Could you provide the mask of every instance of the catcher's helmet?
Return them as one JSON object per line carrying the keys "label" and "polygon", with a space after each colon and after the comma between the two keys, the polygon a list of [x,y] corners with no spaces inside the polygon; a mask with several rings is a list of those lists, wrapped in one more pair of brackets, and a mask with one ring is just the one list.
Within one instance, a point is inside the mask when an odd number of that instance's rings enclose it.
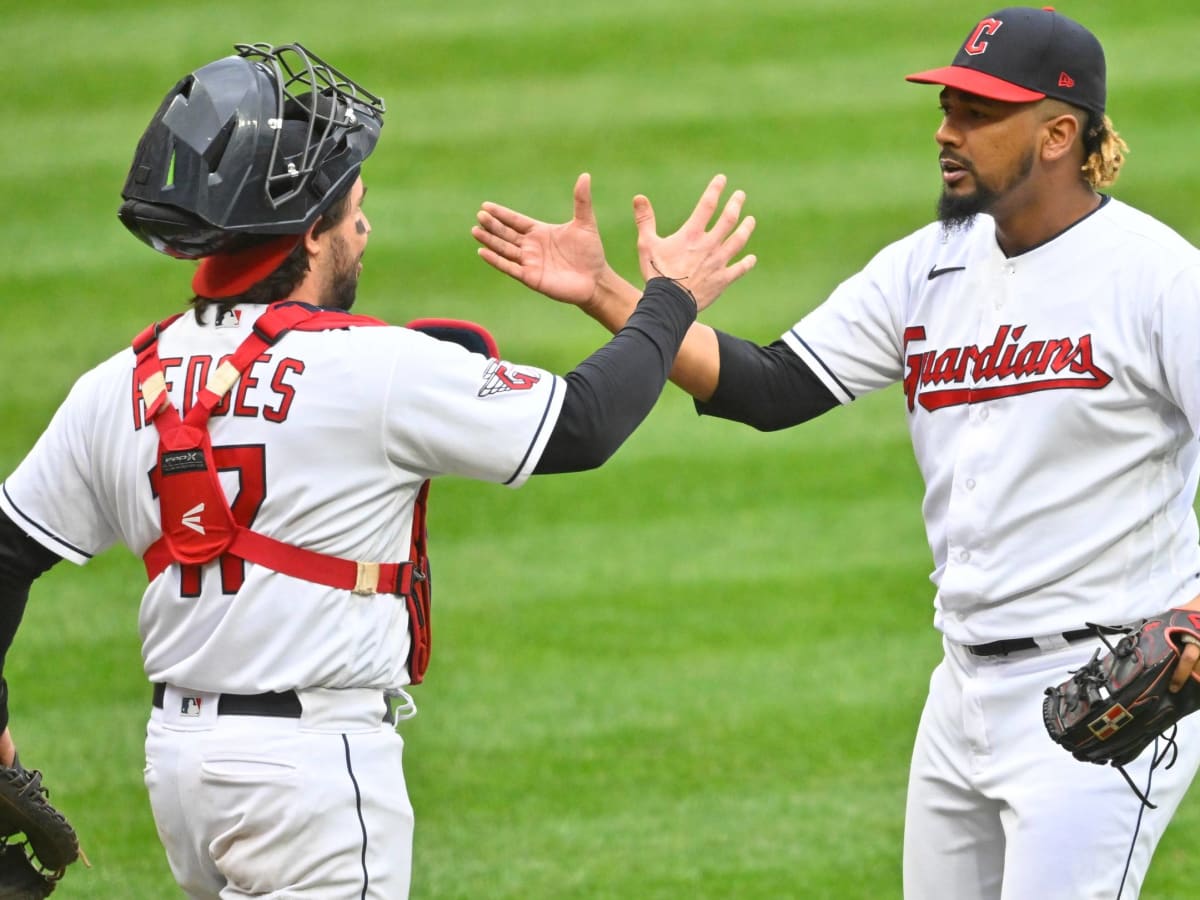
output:
{"label": "catcher's helmet", "polygon": [[373,150],[383,123],[384,102],[298,44],[236,44],[236,54],[207,64],[186,76],[167,94],[140,140],[121,195],[120,220],[133,234],[160,252],[185,259],[238,251],[281,234],[301,234],[356,180],[363,161]]}

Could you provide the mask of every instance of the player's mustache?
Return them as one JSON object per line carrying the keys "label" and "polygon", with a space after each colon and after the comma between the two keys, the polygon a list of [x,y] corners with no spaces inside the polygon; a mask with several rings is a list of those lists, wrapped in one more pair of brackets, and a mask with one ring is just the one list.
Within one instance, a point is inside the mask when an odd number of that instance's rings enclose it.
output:
{"label": "player's mustache", "polygon": [[973,166],[967,159],[951,151],[942,151],[939,155],[939,163],[943,164],[947,162],[951,162],[972,174],[975,174]]}

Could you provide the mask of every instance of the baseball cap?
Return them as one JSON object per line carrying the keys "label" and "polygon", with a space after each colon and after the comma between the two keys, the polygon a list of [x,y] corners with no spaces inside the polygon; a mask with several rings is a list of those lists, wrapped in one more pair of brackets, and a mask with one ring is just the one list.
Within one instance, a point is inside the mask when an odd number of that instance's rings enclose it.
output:
{"label": "baseball cap", "polygon": [[271,274],[281,265],[302,239],[304,235],[282,235],[238,252],[214,254],[202,259],[193,276],[192,285],[193,291],[199,296],[210,299],[217,299],[235,296],[247,290],[259,281]]}
{"label": "baseball cap", "polygon": [[1102,115],[1106,102],[1106,65],[1102,45],[1090,31],[1052,8],[1009,7],[995,12],[979,21],[973,28],[949,66],[907,75],[906,81],[942,85],[992,99],[1008,102],[1029,102],[1053,97]]}

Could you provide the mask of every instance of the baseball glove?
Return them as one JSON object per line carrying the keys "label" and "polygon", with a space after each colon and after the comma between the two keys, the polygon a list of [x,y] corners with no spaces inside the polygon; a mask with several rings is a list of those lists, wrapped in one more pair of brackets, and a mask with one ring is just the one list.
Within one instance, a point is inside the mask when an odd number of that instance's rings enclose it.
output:
{"label": "baseball glove", "polygon": [[1112,645],[1105,639],[1109,651],[1105,655],[1099,647],[1091,660],[1063,683],[1047,688],[1043,706],[1044,723],[1050,737],[1080,760],[1121,768],[1139,756],[1154,740],[1170,729],[1180,718],[1200,708],[1200,683],[1192,676],[1176,694],[1167,690],[1185,642],[1200,644],[1200,611],[1173,609],[1147,620]]}
{"label": "baseball glove", "polygon": [[[0,900],[19,900],[46,897],[52,892],[69,864],[83,857],[75,831],[63,815],[51,805],[39,771],[25,769],[16,761],[13,767],[0,767]],[[25,840],[16,842],[11,839],[22,834]]]}

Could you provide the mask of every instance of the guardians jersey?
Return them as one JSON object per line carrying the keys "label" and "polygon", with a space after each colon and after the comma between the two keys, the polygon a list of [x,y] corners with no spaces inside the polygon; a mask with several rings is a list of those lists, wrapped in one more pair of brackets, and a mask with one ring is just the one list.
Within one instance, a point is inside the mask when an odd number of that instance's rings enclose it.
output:
{"label": "guardians jersey", "polygon": [[[289,333],[254,362],[213,413],[209,426],[222,485],[231,504],[257,532],[331,556],[388,562],[408,559],[415,496],[425,479],[446,473],[519,487],[533,470],[559,414],[564,381],[547,371],[487,358],[415,331],[392,327],[349,327],[342,330]],[[403,598],[384,594],[363,596],[299,580],[229,557],[201,567],[172,565],[149,584],[138,614],[147,678],[216,692],[251,693],[309,687],[394,689],[408,683],[409,620]],[[151,474],[157,461],[158,433],[146,414],[133,374],[133,352],[127,349],[81,377],[39,441],[0,489],[0,508],[50,551],[81,564],[118,541],[140,555],[162,533]],[[211,370],[241,343],[264,306],[244,305],[223,316],[210,309],[202,325],[189,312],[164,331],[158,343],[171,401],[184,414]]]}
{"label": "guardians jersey", "polygon": [[1106,198],[1100,208],[1052,240],[1011,258],[997,246],[993,220],[982,215],[967,229],[948,232],[936,222],[886,248],[783,337],[840,402],[900,381],[916,459],[926,485],[923,512],[935,567],[936,625],[952,639],[969,644],[1078,629],[1088,622],[1122,624],[1200,595],[1200,547],[1193,505],[1197,486],[1200,378],[1195,336],[1200,333],[1200,252],[1165,225],[1116,200]]}

